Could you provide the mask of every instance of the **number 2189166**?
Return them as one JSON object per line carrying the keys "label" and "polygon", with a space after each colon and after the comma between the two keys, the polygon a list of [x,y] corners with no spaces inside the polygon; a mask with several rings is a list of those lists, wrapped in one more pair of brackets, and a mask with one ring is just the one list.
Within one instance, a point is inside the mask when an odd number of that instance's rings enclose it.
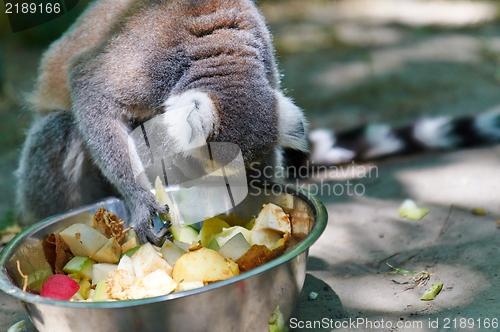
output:
{"label": "number 2189166", "polygon": [[38,14],[44,14],[42,13],[49,14],[56,13],[56,14],[61,12],[61,4],[56,2],[57,3],[11,3],[7,2],[5,5],[5,13],[8,14],[29,14],[27,13],[33,14],[37,13]]}

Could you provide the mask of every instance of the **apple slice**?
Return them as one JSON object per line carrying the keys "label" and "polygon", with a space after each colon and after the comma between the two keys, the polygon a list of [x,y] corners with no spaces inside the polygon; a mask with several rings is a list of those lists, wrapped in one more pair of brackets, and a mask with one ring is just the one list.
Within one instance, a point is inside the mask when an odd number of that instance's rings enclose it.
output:
{"label": "apple slice", "polygon": [[79,223],[75,223],[59,233],[62,238],[69,247],[74,256],[83,256],[92,257],[99,249],[105,245],[108,240],[108,238],[102,234],[100,232],[85,224]]}
{"label": "apple slice", "polygon": [[91,297],[94,302],[107,301],[111,299],[107,291],[107,284],[106,280],[102,280],[97,283],[95,290],[92,295],[92,297]]}
{"label": "apple slice", "polygon": [[91,289],[91,285],[89,280],[85,279],[84,279],[77,281],[77,282],[80,288],[79,289],[75,295],[73,297],[74,299],[81,300],[86,300],[88,297]]}
{"label": "apple slice", "polygon": [[96,253],[90,256],[95,260],[100,263],[108,263],[113,264],[118,262],[120,258],[121,254],[121,247],[115,237],[111,237]]}
{"label": "apple slice", "polygon": [[48,268],[44,268],[39,270],[37,270],[32,273],[28,274],[28,278],[27,291],[33,292],[39,294],[43,285],[47,278],[53,275],[52,269],[49,266]]}
{"label": "apple slice", "polygon": [[121,246],[121,251],[124,252],[128,251],[128,250],[141,245],[140,241],[136,233],[133,229],[129,229],[126,236],[124,242]]}
{"label": "apple slice", "polygon": [[68,276],[61,274],[57,274],[49,277],[44,283],[41,290],[40,295],[44,297],[60,300],[68,300],[72,298],[78,291],[80,287],[78,283],[74,280]]}
{"label": "apple slice", "polygon": [[223,228],[230,228],[229,224],[228,224],[223,220],[217,217],[213,217],[205,220],[204,219],[202,227],[199,233],[199,238],[201,246],[207,247],[211,240],[214,235],[221,232]]}
{"label": "apple slice", "polygon": [[193,241],[197,242],[198,240],[199,234],[197,230],[192,227],[188,225],[184,226],[173,226],[169,229],[172,234],[173,238],[182,242],[188,243],[192,243]]}
{"label": "apple slice", "polygon": [[264,245],[269,248],[270,248],[274,247],[277,242],[281,239],[283,235],[279,232],[272,229],[257,229],[251,231],[251,239],[250,244]]}
{"label": "apple slice", "polygon": [[256,219],[252,230],[267,229],[273,230],[282,233],[291,233],[291,224],[288,215],[284,212],[282,208],[272,203],[264,204],[262,209]]}
{"label": "apple slice", "polygon": [[88,257],[79,256],[75,256],[63,267],[63,271],[68,274],[76,274],[82,279],[86,279],[91,280],[92,276],[93,267],[96,261]]}

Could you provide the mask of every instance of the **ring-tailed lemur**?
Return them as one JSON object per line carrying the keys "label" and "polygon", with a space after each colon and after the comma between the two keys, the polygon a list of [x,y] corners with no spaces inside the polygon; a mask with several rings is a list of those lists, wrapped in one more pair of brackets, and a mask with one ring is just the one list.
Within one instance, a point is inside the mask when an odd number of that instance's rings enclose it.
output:
{"label": "ring-tailed lemur", "polygon": [[131,215],[131,221],[141,241],[161,242],[164,232],[155,233],[149,220],[154,213],[167,213],[167,207],[160,205],[148,189],[144,179],[136,177],[144,167],[129,134],[137,126],[153,118],[159,119],[164,149],[182,153],[204,142],[227,142],[238,144],[246,166],[254,162],[273,163],[279,160],[279,147],[307,150],[306,121],[301,110],[281,92],[277,67],[271,37],[261,14],[251,0],[97,0],[68,31],[48,49],[42,60],[36,90],[31,96],[31,104],[40,115],[30,130],[22,151],[18,171],[18,207],[24,221],[34,221],[114,194],[123,198]]}
{"label": "ring-tailed lemur", "polygon": [[32,222],[111,195],[122,196],[130,212],[132,222],[141,241],[161,242],[164,232],[155,233],[150,222],[151,214],[167,212],[167,208],[159,204],[147,188],[147,183],[136,176],[144,167],[129,133],[152,118],[160,119],[164,149],[182,153],[204,142],[227,142],[237,144],[241,150],[245,164],[253,169],[255,161],[265,165],[279,163],[282,147],[287,164],[329,165],[425,149],[455,147],[500,139],[500,112],[461,119],[425,119],[413,125],[395,130],[383,125],[371,125],[335,136],[329,130],[314,130],[306,137],[307,123],[301,110],[281,92],[277,67],[270,35],[263,18],[251,0],[96,0],[62,38],[52,44],[43,57],[36,88],[30,99],[32,107],[38,114],[24,145],[18,170],[18,208],[25,222]]}

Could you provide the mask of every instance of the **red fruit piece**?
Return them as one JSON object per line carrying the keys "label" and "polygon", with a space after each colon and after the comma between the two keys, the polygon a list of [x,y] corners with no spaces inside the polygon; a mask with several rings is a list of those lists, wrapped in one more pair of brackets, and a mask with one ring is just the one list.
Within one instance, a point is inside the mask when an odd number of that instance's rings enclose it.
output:
{"label": "red fruit piece", "polygon": [[41,289],[40,295],[44,297],[60,300],[69,300],[73,295],[77,293],[80,287],[78,283],[74,280],[66,275],[61,274],[57,274],[49,277],[44,283]]}

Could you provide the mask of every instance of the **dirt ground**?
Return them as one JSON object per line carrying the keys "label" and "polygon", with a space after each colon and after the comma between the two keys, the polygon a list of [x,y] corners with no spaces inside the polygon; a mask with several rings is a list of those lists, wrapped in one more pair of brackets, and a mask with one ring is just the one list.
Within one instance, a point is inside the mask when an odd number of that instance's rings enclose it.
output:
{"label": "dirt ground", "polygon": [[[292,331],[500,331],[498,303],[500,299],[499,253],[500,247],[500,145],[458,151],[432,152],[414,156],[397,157],[358,165],[353,174],[346,174],[345,168],[332,168],[329,178],[314,178],[299,183],[320,197],[329,211],[329,222],[325,233],[310,250],[307,276],[300,302],[289,322]],[[397,125],[414,121],[423,116],[476,114],[500,106],[500,35],[499,6],[494,1],[374,0],[260,1],[274,35],[286,91],[306,111],[312,127],[326,126],[339,131],[364,123],[381,122]],[[20,107],[22,92],[29,90],[42,49],[13,43],[2,43],[5,94],[0,103],[0,214],[6,220],[13,205],[14,179],[11,175],[16,166],[19,148],[30,120],[29,110]],[[0,293],[0,330],[26,317],[21,304]],[[429,214],[419,221],[398,217],[398,208],[406,197],[429,209]],[[437,282],[443,282],[442,292],[432,301],[420,301],[424,291]],[[398,269],[425,273],[401,275],[390,266]],[[485,214],[472,213],[477,208],[484,209]],[[315,300],[309,299],[311,292],[319,294]]]}

